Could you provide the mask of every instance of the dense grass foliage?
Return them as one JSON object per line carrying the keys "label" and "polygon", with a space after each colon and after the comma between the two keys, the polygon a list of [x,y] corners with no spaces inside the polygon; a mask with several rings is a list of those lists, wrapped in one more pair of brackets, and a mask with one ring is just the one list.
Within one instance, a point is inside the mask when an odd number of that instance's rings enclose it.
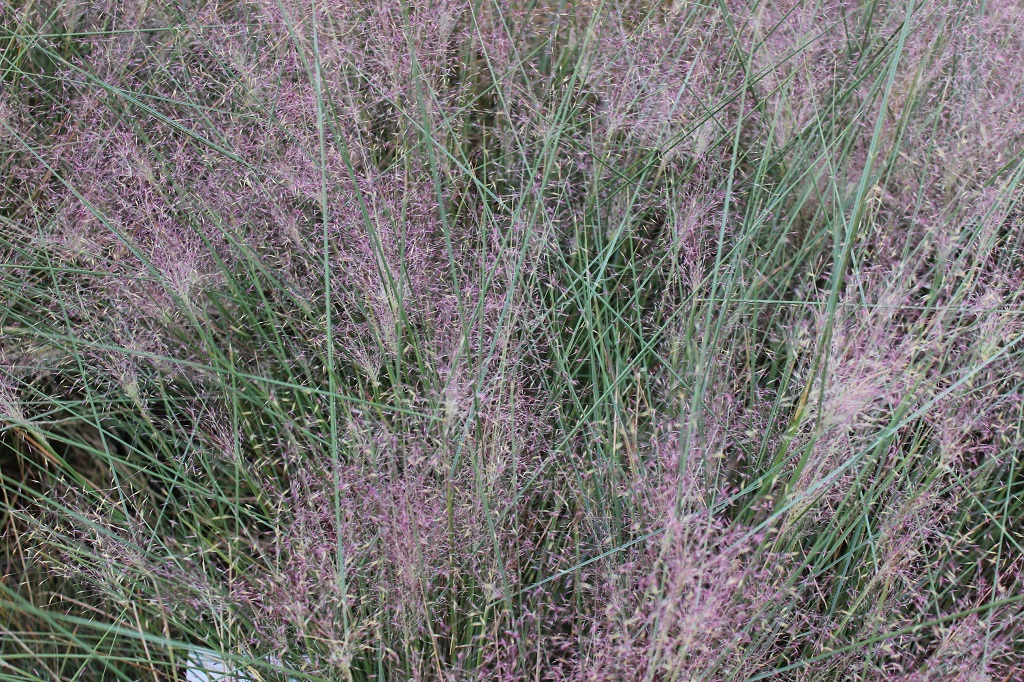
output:
{"label": "dense grass foliage", "polygon": [[1024,680],[1024,191],[1024,8],[1015,0],[710,0],[3,0],[0,62],[0,680],[184,680],[196,646],[216,653],[240,680],[989,680]]}

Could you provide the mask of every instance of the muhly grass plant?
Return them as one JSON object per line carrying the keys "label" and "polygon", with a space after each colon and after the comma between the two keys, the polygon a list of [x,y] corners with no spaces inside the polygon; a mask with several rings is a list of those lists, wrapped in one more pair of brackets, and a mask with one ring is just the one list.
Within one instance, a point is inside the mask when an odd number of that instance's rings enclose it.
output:
{"label": "muhly grass plant", "polygon": [[1024,679],[1024,9],[1017,0],[676,0],[3,0],[0,54],[0,675],[3,680],[874,680],[1004,682]]}

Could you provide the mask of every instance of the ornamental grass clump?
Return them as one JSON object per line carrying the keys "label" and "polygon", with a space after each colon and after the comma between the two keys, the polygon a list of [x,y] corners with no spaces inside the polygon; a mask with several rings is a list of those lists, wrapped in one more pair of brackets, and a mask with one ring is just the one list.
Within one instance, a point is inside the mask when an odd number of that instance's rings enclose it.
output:
{"label": "ornamental grass clump", "polygon": [[0,18],[0,680],[803,680],[1008,681],[1024,677],[1024,190],[1024,11],[1013,2],[660,2],[608,0],[205,1],[5,0]]}

